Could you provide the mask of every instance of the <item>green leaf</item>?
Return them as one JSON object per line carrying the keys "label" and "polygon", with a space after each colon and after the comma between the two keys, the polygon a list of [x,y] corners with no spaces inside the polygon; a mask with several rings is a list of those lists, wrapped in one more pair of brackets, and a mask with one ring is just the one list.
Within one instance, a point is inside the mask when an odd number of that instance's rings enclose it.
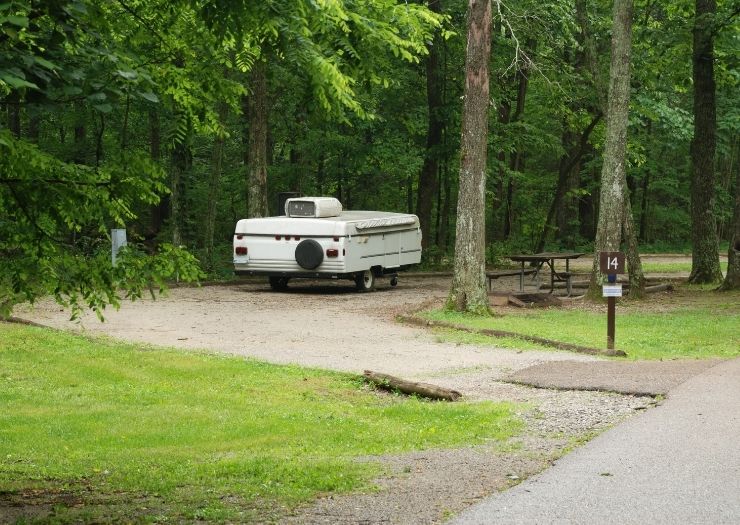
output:
{"label": "green leaf", "polygon": [[12,24],[20,27],[27,28],[29,23],[28,17],[22,16],[11,15],[6,17],[6,20]]}
{"label": "green leaf", "polygon": [[107,99],[107,95],[105,93],[101,92],[97,92],[88,96],[87,99],[92,102],[102,102],[106,100]]}
{"label": "green leaf", "polygon": [[103,103],[105,104],[98,104],[93,106],[95,109],[103,113],[108,113],[112,111],[112,105],[108,103]]}
{"label": "green leaf", "polygon": [[69,85],[65,85],[62,90],[63,94],[67,96],[73,96],[81,94],[83,91],[82,89],[76,86]]}
{"label": "green leaf", "polygon": [[140,92],[137,94],[143,98],[151,102],[155,103],[159,102],[157,95],[151,92]]}
{"label": "green leaf", "polygon": [[40,65],[48,69],[53,70],[57,69],[57,66],[53,63],[43,58],[39,57],[35,57],[35,62]]}
{"label": "green leaf", "polygon": [[38,86],[35,84],[15,75],[5,72],[0,72],[0,80],[8,84],[13,88],[18,89],[26,87],[31,88],[38,89]]}
{"label": "green leaf", "polygon": [[132,80],[137,79],[138,75],[135,71],[131,71],[117,70],[117,74],[123,78],[127,80]]}

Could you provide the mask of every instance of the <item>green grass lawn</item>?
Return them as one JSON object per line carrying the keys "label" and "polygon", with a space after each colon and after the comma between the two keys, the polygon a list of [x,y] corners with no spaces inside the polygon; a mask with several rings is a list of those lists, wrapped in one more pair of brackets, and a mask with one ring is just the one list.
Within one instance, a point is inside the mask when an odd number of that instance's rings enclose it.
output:
{"label": "green grass lawn", "polygon": [[[738,304],[739,294],[720,296],[720,300],[711,305],[686,306],[654,311],[628,303],[621,303],[617,306],[616,323],[616,348],[624,350],[630,359],[654,359],[732,357],[740,355],[740,308]],[[601,310],[551,308],[547,309],[535,309],[495,315],[491,317],[480,317],[439,310],[422,313],[425,318],[453,323],[469,327],[499,330],[512,332],[597,348],[606,348],[606,314]],[[544,348],[532,343],[510,339],[500,339],[445,330],[441,336],[466,343],[481,344],[527,349]],[[700,292],[695,292],[718,295],[713,292]]]}
{"label": "green grass lawn", "polygon": [[0,515],[8,504],[35,502],[55,507],[53,516],[40,516],[44,521],[193,520],[261,520],[273,510],[311,499],[320,493],[343,492],[368,487],[368,480],[379,472],[377,464],[354,461],[359,456],[505,440],[521,429],[512,404],[431,402],[372,392],[355,376],[287,366],[277,366],[231,357],[157,349],[88,338],[57,331],[0,323]]}
{"label": "green grass lawn", "polygon": [[[644,274],[651,274],[658,273],[662,274],[677,273],[690,273],[692,266],[691,261],[663,262],[655,262],[647,260],[642,262],[643,270]],[[724,275],[727,270],[727,261],[720,261],[720,267]]]}

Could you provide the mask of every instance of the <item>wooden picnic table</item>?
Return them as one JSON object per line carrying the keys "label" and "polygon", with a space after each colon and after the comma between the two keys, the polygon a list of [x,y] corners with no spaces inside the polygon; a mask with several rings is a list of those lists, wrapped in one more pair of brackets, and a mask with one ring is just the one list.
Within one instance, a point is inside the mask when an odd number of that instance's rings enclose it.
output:
{"label": "wooden picnic table", "polygon": [[[550,278],[550,294],[554,289],[554,281],[566,281],[567,294],[571,295],[572,288],[571,281],[572,275],[569,269],[569,261],[585,255],[585,253],[571,252],[543,252],[534,254],[520,254],[506,256],[513,261],[521,263],[520,276],[520,291],[523,291],[523,277],[525,274],[525,264],[530,263],[535,269],[533,279],[536,278],[543,266],[548,265],[551,271]],[[565,260],[565,272],[557,272],[555,266],[558,260]]]}

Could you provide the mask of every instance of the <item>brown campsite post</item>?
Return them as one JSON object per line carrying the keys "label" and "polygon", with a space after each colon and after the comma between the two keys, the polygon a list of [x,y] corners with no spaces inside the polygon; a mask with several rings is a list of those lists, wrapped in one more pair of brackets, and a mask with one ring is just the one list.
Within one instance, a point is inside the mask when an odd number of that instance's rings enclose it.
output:
{"label": "brown campsite post", "polygon": [[608,297],[607,307],[607,349],[612,350],[614,349],[615,341],[615,313],[616,297]]}
{"label": "brown campsite post", "polygon": [[[615,283],[617,274],[623,274],[625,267],[625,256],[623,252],[599,252],[600,271],[608,276],[608,283]],[[610,295],[607,299],[607,349],[613,350],[615,343],[615,333],[616,297]]]}

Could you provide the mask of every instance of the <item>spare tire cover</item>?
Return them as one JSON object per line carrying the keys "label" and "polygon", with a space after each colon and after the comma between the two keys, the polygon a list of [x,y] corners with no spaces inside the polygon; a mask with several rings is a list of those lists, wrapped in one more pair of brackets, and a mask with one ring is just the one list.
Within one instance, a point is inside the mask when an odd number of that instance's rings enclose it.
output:
{"label": "spare tire cover", "polygon": [[312,270],[318,267],[322,263],[324,256],[322,247],[316,240],[310,239],[305,239],[298,244],[295,251],[295,258],[298,264],[303,268],[308,270]]}

